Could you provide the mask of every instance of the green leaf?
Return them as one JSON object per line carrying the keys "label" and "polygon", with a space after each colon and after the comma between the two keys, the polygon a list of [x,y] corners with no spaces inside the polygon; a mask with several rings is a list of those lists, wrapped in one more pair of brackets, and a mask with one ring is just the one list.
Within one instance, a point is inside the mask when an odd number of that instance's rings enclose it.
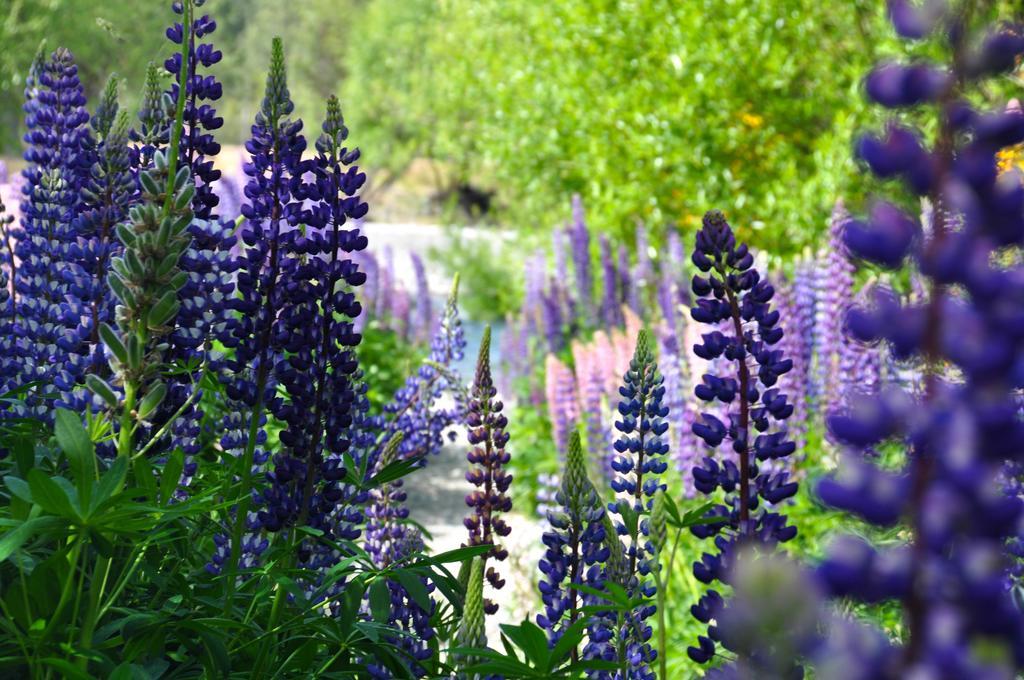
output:
{"label": "green leaf", "polygon": [[86,385],[91,392],[102,399],[110,408],[117,408],[119,400],[117,395],[109,384],[101,378],[93,374],[88,374],[85,379]]}
{"label": "green leaf", "polygon": [[127,363],[127,350],[116,330],[106,323],[101,323],[99,329],[99,335],[106,347],[110,350],[117,360],[123,364]]}
{"label": "green leaf", "polygon": [[373,619],[379,623],[388,623],[390,617],[391,603],[390,591],[385,579],[379,579],[372,582],[369,588],[369,600],[370,608]]}
{"label": "green leaf", "polygon": [[176,315],[180,304],[177,298],[177,290],[167,290],[150,309],[147,316],[147,324],[149,328],[159,328],[163,326]]}
{"label": "green leaf", "polygon": [[377,487],[406,476],[421,467],[420,458],[411,458],[409,459],[399,460],[392,462],[371,478],[366,485],[369,488]]}
{"label": "green leaf", "polygon": [[168,389],[166,383],[160,382],[154,385],[145,395],[140,403],[138,411],[140,419],[147,419],[163,401],[166,396]]}
{"label": "green leaf", "polygon": [[58,409],[55,414],[54,432],[60,447],[67,457],[81,502],[84,507],[89,507],[91,491],[97,476],[96,458],[94,446],[78,415],[66,409]]}
{"label": "green leaf", "polygon": [[455,549],[444,552],[437,555],[427,556],[423,562],[434,564],[443,564],[455,562],[461,562],[488,553],[492,548],[488,545],[480,545],[476,546],[469,546]]}
{"label": "green leaf", "polygon": [[81,519],[74,510],[70,499],[63,488],[38,468],[34,468],[28,472],[28,483],[35,503],[51,514],[77,521]]}
{"label": "green leaf", "polygon": [[556,644],[551,650],[548,664],[542,669],[550,672],[557,666],[570,657],[571,650],[578,648],[583,638],[586,627],[589,622],[589,617],[584,617],[579,619],[566,629]]}
{"label": "green leaf", "polygon": [[549,664],[550,652],[544,632],[533,621],[525,620],[518,626],[507,624],[501,624],[501,630],[525,655],[532,665],[538,668],[547,668]]}
{"label": "green leaf", "polygon": [[396,579],[403,587],[416,604],[426,611],[430,611],[431,607],[431,602],[429,592],[420,577],[404,569],[400,569],[395,571],[393,575]]}
{"label": "green leaf", "polygon": [[45,516],[27,520],[4,534],[0,541],[0,562],[4,561],[12,554],[18,550],[33,536],[44,531],[62,526],[63,522],[59,517]]}
{"label": "green leaf", "polygon": [[169,457],[161,474],[160,487],[160,499],[162,503],[168,504],[172,498],[174,493],[178,486],[184,466],[184,454],[180,447],[174,450]]}
{"label": "green leaf", "polygon": [[92,506],[90,510],[93,510],[113,496],[123,485],[127,474],[128,464],[127,458],[123,457],[117,457],[98,482],[94,493]]}
{"label": "green leaf", "polygon": [[30,504],[34,504],[34,500],[28,483],[24,480],[18,477],[9,475],[4,477],[5,484],[14,496]]}

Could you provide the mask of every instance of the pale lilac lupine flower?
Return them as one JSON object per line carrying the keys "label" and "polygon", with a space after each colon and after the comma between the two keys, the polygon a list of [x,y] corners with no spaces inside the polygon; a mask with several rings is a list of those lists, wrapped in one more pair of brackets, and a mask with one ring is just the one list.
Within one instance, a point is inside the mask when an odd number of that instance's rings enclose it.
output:
{"label": "pale lilac lupine flower", "polygon": [[796,295],[795,284],[780,277],[775,286],[775,306],[780,315],[780,324],[785,334],[775,349],[781,350],[793,363],[791,370],[779,378],[779,388],[788,398],[793,407],[793,414],[788,420],[788,428],[800,451],[805,443],[809,417],[807,388],[810,376],[810,367],[807,362],[810,340],[809,335],[801,330],[801,310]]}
{"label": "pale lilac lupine flower", "polygon": [[537,331],[542,325],[547,261],[543,249],[539,249],[532,257],[527,258],[525,263],[524,280],[524,296],[522,313],[527,329],[533,332]]}
{"label": "pale lilac lupine flower", "polygon": [[611,244],[606,235],[600,234],[599,239],[601,268],[602,272],[602,283],[601,322],[606,329],[619,326],[623,323],[621,311],[621,300],[619,296],[619,275],[613,257]]}
{"label": "pale lilac lupine flower", "polygon": [[618,289],[620,308],[621,311],[622,305],[629,304],[630,299],[634,295],[635,281],[633,281],[628,248],[625,244],[620,244],[618,251],[618,270],[619,282]]}
{"label": "pale lilac lupine flower", "polygon": [[416,281],[416,296],[415,311],[413,321],[413,336],[419,340],[424,341],[429,340],[432,334],[433,314],[430,291],[425,266],[421,257],[413,251],[410,255]]}
{"label": "pale lilac lupine flower", "polygon": [[850,217],[841,200],[837,202],[833,211],[829,229],[829,243],[827,249],[819,254],[818,259],[815,331],[815,345],[818,351],[815,375],[817,382],[820,405],[829,406],[837,404],[841,394],[840,356],[843,344],[843,325],[846,314],[853,301],[853,284],[854,266],[848,256],[841,235]]}
{"label": "pale lilac lupine flower", "polygon": [[575,385],[575,379],[572,371],[553,354],[548,354],[545,361],[545,394],[552,427],[553,437],[560,459],[564,459],[568,444],[569,435],[579,418],[579,408]]}
{"label": "pale lilac lupine flower", "polygon": [[568,236],[570,241],[577,298],[584,326],[592,326],[598,321],[594,303],[593,286],[593,279],[590,250],[590,234],[585,223],[582,202],[578,194],[573,196],[572,203],[572,222],[568,230]]}

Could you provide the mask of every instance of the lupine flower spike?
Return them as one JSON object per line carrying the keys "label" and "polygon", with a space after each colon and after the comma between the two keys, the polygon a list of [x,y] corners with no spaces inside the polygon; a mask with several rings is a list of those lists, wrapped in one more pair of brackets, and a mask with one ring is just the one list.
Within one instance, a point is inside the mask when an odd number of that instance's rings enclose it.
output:
{"label": "lupine flower spike", "polygon": [[[507,418],[502,414],[503,404],[496,397],[497,393],[492,380],[489,357],[491,332],[489,325],[484,332],[466,419],[469,443],[473,447],[467,457],[471,466],[466,479],[478,489],[466,496],[466,503],[475,512],[463,521],[469,532],[469,545],[491,545],[493,549],[482,559],[505,560],[509,554],[498,542],[499,538],[509,535],[511,529],[501,515],[511,510],[512,502],[508,492],[513,476],[505,471],[511,456],[504,450],[510,436],[505,432]],[[494,590],[503,588],[504,582],[493,565],[487,565],[486,580]],[[495,613],[499,605],[486,599],[483,607],[488,615]]]}
{"label": "lupine flower spike", "polygon": [[[705,411],[693,425],[693,431],[712,449],[730,441],[733,456],[707,457],[693,471],[695,488],[718,501],[707,516],[717,522],[693,526],[691,530],[698,538],[715,538],[716,553],[705,553],[692,569],[697,579],[706,584],[728,583],[728,574],[740,546],[752,542],[768,547],[791,539],[797,531],[772,507],[795,494],[798,485],[773,462],[792,454],[795,448],[782,424],[794,411],[776,385],[779,377],[789,371],[793,363],[773,347],[783,338],[779,312],[769,308],[775,290],[753,267],[754,258],[745,244],[738,244],[722,213],[712,210],[704,216],[702,229],[698,232],[692,262],[702,272],[692,278],[692,289],[697,301],[691,312],[693,320],[717,329],[703,335],[694,349],[697,356],[730,369],[728,375],[705,374],[693,392],[700,400],[710,403],[717,401],[729,407],[727,423]],[[699,637],[698,646],[688,648],[689,657],[698,663],[705,663],[715,656],[717,633],[713,622],[725,601],[715,589],[709,590],[690,611],[702,623],[709,624],[708,635]]]}
{"label": "lupine flower spike", "polygon": [[894,470],[854,454],[818,490],[823,501],[883,528],[906,521],[911,544],[880,547],[852,535],[839,538],[817,572],[830,596],[865,602],[895,602],[904,613],[904,634],[896,641],[869,627],[857,635],[834,635],[821,648],[821,659],[857,658],[856,667],[831,664],[829,677],[841,680],[868,677],[880,680],[917,677],[1011,678],[1024,669],[1024,614],[1005,591],[1005,542],[1017,534],[1024,503],[996,492],[1006,463],[1021,464],[1024,450],[1024,425],[1020,417],[1024,328],[1019,322],[1024,298],[1024,270],[1017,257],[1004,257],[1024,245],[1024,189],[1019,171],[999,172],[999,152],[1024,141],[1024,117],[1019,110],[984,112],[972,108],[985,81],[1015,69],[1024,52],[1021,26],[1001,23],[976,33],[968,21],[973,2],[936,12],[901,1],[890,15],[897,33],[908,39],[934,38],[933,54],[942,50],[952,60],[949,68],[926,62],[880,64],[868,75],[864,86],[869,99],[893,111],[929,106],[937,111],[936,143],[929,149],[922,133],[894,120],[881,135],[867,134],[857,143],[857,154],[879,179],[900,179],[908,192],[934,206],[930,230],[893,203],[877,200],[866,219],[850,220],[842,236],[850,254],[883,269],[899,268],[906,260],[916,263],[928,286],[924,299],[904,299],[882,288],[847,314],[845,328],[858,342],[885,343],[896,359],[921,361],[925,368],[921,392],[890,386],[875,395],[864,395],[827,416],[831,436],[859,455],[887,442],[906,451],[906,461]]}
{"label": "lupine flower spike", "polygon": [[[614,444],[612,488],[621,499],[609,504],[609,511],[619,517],[614,524],[618,535],[626,538],[625,555],[627,562],[626,583],[632,596],[654,597],[656,589],[652,573],[655,549],[650,540],[649,516],[655,494],[666,487],[663,476],[667,468],[668,445],[663,438],[668,429],[668,408],[662,404],[665,394],[664,379],[658,370],[653,353],[653,339],[643,328],[638,335],[634,354],[619,391],[621,398],[618,408],[620,419],[614,424],[620,435]],[[646,620],[656,611],[654,605],[644,605],[627,615],[624,627],[618,632],[618,643],[631,667],[631,677],[654,678],[652,666],[657,653],[649,643],[652,631]]]}
{"label": "lupine flower spike", "polygon": [[[537,616],[537,624],[547,632],[550,646],[556,644],[567,628],[580,619],[585,602],[582,593],[571,586],[580,584],[599,589],[604,581],[602,566],[609,554],[605,541],[604,509],[593,485],[587,476],[587,466],[578,430],[571,434],[561,486],[556,495],[556,506],[548,512],[549,530],[544,533],[543,540],[546,550],[539,566],[542,575],[539,587],[545,611]],[[573,661],[578,659],[579,650],[572,650]]]}

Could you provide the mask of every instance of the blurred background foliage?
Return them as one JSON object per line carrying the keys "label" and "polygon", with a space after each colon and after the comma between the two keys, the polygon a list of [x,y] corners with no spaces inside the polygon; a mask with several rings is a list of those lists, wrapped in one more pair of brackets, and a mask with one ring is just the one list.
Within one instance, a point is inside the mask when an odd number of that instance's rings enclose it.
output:
{"label": "blurred background foliage", "polygon": [[[215,72],[225,84],[223,144],[237,144],[244,138],[259,100],[270,37],[281,34],[289,51],[290,81],[299,114],[318,121],[325,96],[341,91],[347,117],[378,191],[416,170],[429,176],[436,198],[472,203],[474,219],[541,233],[568,218],[568,196],[581,193],[593,227],[626,237],[642,219],[658,234],[672,225],[689,232],[709,206],[724,207],[744,238],[777,255],[788,255],[816,242],[836,196],[856,197],[864,190],[849,153],[852,132],[872,122],[859,96],[860,78],[870,63],[894,48],[884,26],[884,0],[567,0],[304,0],[300,2],[209,0],[206,8],[219,21],[215,41],[225,57]],[[4,154],[17,156],[23,76],[42,36],[73,49],[90,93],[97,92],[110,71],[125,77],[124,101],[134,107],[147,61],[164,59],[169,45],[161,38],[167,10],[160,0],[0,0],[0,141]],[[1004,11],[1022,14],[1021,4],[1003,0]]]}

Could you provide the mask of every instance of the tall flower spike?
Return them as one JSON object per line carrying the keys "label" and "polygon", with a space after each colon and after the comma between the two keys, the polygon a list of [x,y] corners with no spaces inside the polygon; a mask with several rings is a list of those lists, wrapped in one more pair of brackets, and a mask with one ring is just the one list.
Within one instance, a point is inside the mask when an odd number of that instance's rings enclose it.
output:
{"label": "tall flower spike", "polygon": [[[270,407],[274,414],[286,426],[280,435],[281,449],[267,478],[272,483],[264,493],[267,530],[277,530],[286,526],[309,526],[323,533],[328,540],[354,538],[358,533],[354,526],[361,518],[353,503],[355,490],[341,481],[345,477],[344,456],[351,448],[349,429],[358,397],[354,384],[358,366],[353,349],[362,338],[354,331],[354,321],[362,311],[354,291],[366,281],[350,254],[366,248],[367,238],[356,228],[347,228],[347,220],[362,218],[368,209],[357,194],[366,178],[354,164],[360,154],[343,146],[348,134],[337,98],[328,100],[327,112],[314,160],[306,166],[314,182],[295,185],[296,195],[314,203],[300,217],[305,229],[293,229],[282,234],[283,263],[280,281],[281,303],[273,334],[277,358],[273,370],[275,381],[288,396],[287,403]],[[300,546],[299,565],[321,570],[333,567],[333,550],[325,542],[308,540]]]}
{"label": "tall flower spike", "polygon": [[[87,335],[81,339],[91,348],[90,371],[103,373],[105,362],[100,336],[101,324],[113,324],[116,298],[108,288],[107,281],[112,259],[121,254],[122,246],[115,229],[128,217],[128,211],[138,199],[135,180],[131,170],[128,143],[128,118],[126,113],[117,111],[116,87],[108,86],[102,103],[93,119],[97,159],[82,190],[83,208],[76,225],[79,238],[77,245],[73,250],[74,274],[83,287],[80,293],[87,310],[87,321],[82,330]],[[117,83],[112,77],[110,83]]]}
{"label": "tall flower spike", "polygon": [[[693,392],[703,402],[724,404],[728,408],[727,423],[708,412],[702,413],[691,429],[712,449],[729,440],[735,459],[706,457],[693,471],[695,487],[718,502],[706,515],[717,522],[694,526],[690,531],[699,538],[715,538],[716,553],[707,552],[692,568],[697,579],[706,584],[728,583],[729,571],[740,546],[752,542],[768,547],[791,539],[797,531],[771,507],[796,494],[797,486],[775,461],[793,453],[795,445],[789,441],[783,422],[794,410],[775,384],[793,365],[775,346],[783,337],[779,312],[769,308],[775,289],[753,269],[754,258],[745,244],[739,244],[721,212],[711,211],[704,216],[702,229],[698,232],[692,262],[702,272],[692,278],[692,291],[697,299],[691,313],[693,319],[712,328],[693,349],[697,356],[730,371],[724,375],[705,374]],[[715,655],[717,632],[713,622],[723,603],[723,597],[712,588],[691,610],[696,620],[709,625],[708,636],[699,636],[698,646],[687,649],[691,660],[704,664]]]}
{"label": "tall flower spike", "polygon": [[[403,560],[424,549],[422,534],[416,526],[407,522],[409,511],[405,505],[406,495],[397,482],[391,482],[372,490],[366,510],[367,521],[364,546],[376,567],[383,568]],[[430,621],[435,607],[432,601],[429,610],[421,607],[399,582],[389,580],[387,584],[391,601],[388,624],[404,634],[397,636],[388,636],[389,641],[403,650],[411,659],[409,671],[416,677],[424,676],[425,672],[420,663],[431,656],[430,640],[436,635]],[[390,438],[380,454],[374,470],[378,471],[399,458],[402,434],[398,433]],[[392,677],[386,669],[375,664],[367,664],[371,677],[384,679]],[[434,589],[434,585],[424,577],[423,586],[429,592]]]}
{"label": "tall flower spike", "polygon": [[597,315],[594,303],[593,279],[590,250],[590,233],[585,222],[582,201],[578,194],[573,196],[572,203],[572,222],[568,228],[568,235],[570,242],[573,264],[574,280],[578,302],[584,326],[593,326],[597,321]]}
{"label": "tall flower spike", "polygon": [[[456,365],[463,358],[466,343],[457,305],[459,280],[456,275],[452,288],[431,342],[431,351],[427,360],[414,375],[410,376],[384,409],[388,419],[384,434],[385,439],[400,431],[404,436],[399,453],[401,459],[419,459],[426,465],[428,455],[437,454],[443,446],[445,432],[463,417],[465,406],[465,393]],[[452,394],[454,403],[449,407],[439,407],[437,401],[446,393]]]}
{"label": "tall flower spike", "polygon": [[[232,530],[228,569],[232,572],[241,559],[243,534],[262,528],[275,532],[300,513],[291,496],[273,493],[262,501],[261,514],[250,513],[252,476],[266,455],[261,449],[266,436],[263,426],[268,408],[280,415],[287,406],[277,395],[278,386],[274,367],[282,356],[281,336],[286,337],[280,312],[288,306],[286,274],[289,243],[286,234],[295,231],[301,215],[301,202],[294,192],[308,166],[301,160],[307,144],[302,132],[302,121],[288,118],[293,108],[287,89],[284,55],[280,38],[272,40],[272,52],[264,99],[252,126],[252,138],[245,144],[251,160],[243,167],[248,178],[245,193],[248,200],[241,209],[246,219],[242,228],[243,246],[236,283],[237,293],[224,304],[236,314],[221,328],[219,340],[231,351],[222,363],[220,374],[233,410],[228,419],[235,426],[226,431],[221,442],[227,454],[241,458],[242,492]],[[277,478],[270,480],[272,489]]]}
{"label": "tall flower spike", "polygon": [[[469,545],[491,545],[493,549],[484,556],[501,562],[507,558],[508,552],[496,540],[507,535],[512,531],[501,515],[512,510],[512,501],[507,493],[513,476],[504,470],[511,458],[505,450],[509,437],[505,430],[508,420],[501,412],[504,404],[496,398],[497,392],[493,383],[489,358],[491,333],[489,325],[484,331],[467,413],[468,439],[472,447],[467,457],[471,467],[465,478],[478,489],[466,496],[466,504],[475,512],[463,521],[469,532]],[[486,570],[486,578],[491,587],[497,590],[503,587],[504,581],[493,566],[489,565]],[[486,614],[494,614],[499,606],[488,599],[484,604]]]}
{"label": "tall flower spike", "polygon": [[[879,680],[916,677],[1010,678],[1024,670],[1024,614],[1005,590],[1006,542],[1019,531],[1023,502],[997,493],[1004,468],[1024,461],[1024,426],[1019,415],[1024,335],[1015,322],[1024,299],[1024,266],[1010,254],[1024,245],[1024,189],[1019,172],[998,173],[998,152],[1024,141],[1024,113],[999,109],[988,114],[971,108],[986,79],[1013,67],[1024,53],[1020,25],[976,26],[970,23],[972,3],[964,3],[942,18],[929,54],[945,54],[951,68],[920,62],[877,65],[866,81],[866,95],[889,109],[926,103],[936,116],[934,144],[927,148],[924,134],[893,125],[885,138],[868,136],[857,147],[871,172],[882,179],[899,179],[912,196],[926,196],[934,209],[929,229],[893,205],[877,202],[864,221],[852,220],[844,235],[848,251],[872,265],[890,269],[908,261],[925,277],[927,292],[924,300],[902,299],[890,291],[876,290],[869,305],[857,305],[846,317],[846,329],[860,341],[885,344],[897,359],[920,361],[924,368],[922,390],[911,392],[892,387],[855,400],[827,416],[830,434],[856,453],[818,487],[820,498],[832,507],[854,513],[875,526],[891,527],[905,521],[909,545],[874,546],[859,536],[842,536],[829,550],[817,573],[830,597],[898,605],[904,614],[904,634],[894,642],[872,627],[857,637],[836,635],[823,647],[822,667],[832,658],[855,658]],[[907,452],[904,460],[882,467],[862,455],[883,443]],[[830,678],[853,679],[855,668],[830,669]],[[892,15],[898,33],[910,34],[905,16]]]}
{"label": "tall flower spike", "polygon": [[619,274],[613,256],[611,243],[605,234],[600,234],[599,239],[599,247],[602,278],[601,319],[604,328],[612,328],[620,326],[624,323],[622,316]]}
{"label": "tall flower spike", "polygon": [[133,128],[129,135],[134,144],[132,150],[133,167],[144,169],[151,165],[155,152],[163,148],[170,142],[170,123],[169,112],[173,110],[173,102],[169,96],[162,92],[158,68],[154,62],[148,62],[144,87],[138,113],[139,129]]}
{"label": "tall flower spike", "polygon": [[816,392],[820,395],[819,404],[829,408],[840,402],[843,390],[843,376],[840,366],[840,355],[843,342],[843,318],[853,302],[853,277],[855,268],[849,258],[843,239],[843,234],[851,218],[842,201],[836,201],[829,224],[829,242],[826,250],[818,254],[818,262],[815,319],[815,348],[817,352],[816,380],[817,386]]}
{"label": "tall flower spike", "polygon": [[[587,475],[587,464],[578,432],[574,431],[571,437],[561,484],[556,496],[556,505],[548,513],[549,529],[542,535],[546,550],[539,564],[541,575],[539,586],[545,611],[537,616],[538,625],[547,631],[549,644],[554,645],[569,627],[583,616],[583,607],[589,604],[589,599],[572,586],[583,585],[599,589],[604,585],[602,565],[608,558],[609,550],[605,543],[604,511],[597,493]],[[579,651],[574,649],[571,657],[578,660]]]}
{"label": "tall flower spike", "polygon": [[[199,68],[209,69],[221,61],[222,53],[203,39],[216,31],[216,22],[206,14],[193,19],[190,26],[184,28],[180,21],[166,30],[167,38],[177,47],[173,55],[165,61],[164,67],[172,77],[172,87],[166,92],[175,104],[179,95],[179,80],[182,56],[180,46],[187,40],[188,48],[184,118],[186,131],[180,140],[179,161],[190,168],[197,186],[192,209],[198,219],[212,219],[219,200],[211,185],[221,177],[221,172],[214,167],[213,157],[219,153],[220,147],[211,133],[223,126],[223,119],[217,115],[212,103],[221,98],[223,88],[213,75],[201,75]],[[180,15],[184,14],[183,1],[177,0],[172,5],[174,12]]]}
{"label": "tall flower spike", "polygon": [[[665,392],[663,376],[659,373],[652,349],[653,340],[645,328],[638,332],[635,350],[619,391],[618,419],[614,424],[620,435],[613,445],[617,455],[613,458],[612,467],[615,474],[610,487],[623,498],[610,504],[608,509],[619,517],[614,524],[618,535],[626,538],[627,582],[632,596],[652,597],[656,591],[651,573],[654,549],[649,539],[650,524],[648,518],[655,493],[666,488],[663,477],[668,465],[665,459],[669,447],[663,438],[668,429],[668,409],[663,403]],[[649,643],[651,628],[645,621],[656,611],[654,606],[644,605],[626,615],[626,623],[619,635],[634,674],[638,677],[654,678],[650,665],[656,657],[656,652]]]}

